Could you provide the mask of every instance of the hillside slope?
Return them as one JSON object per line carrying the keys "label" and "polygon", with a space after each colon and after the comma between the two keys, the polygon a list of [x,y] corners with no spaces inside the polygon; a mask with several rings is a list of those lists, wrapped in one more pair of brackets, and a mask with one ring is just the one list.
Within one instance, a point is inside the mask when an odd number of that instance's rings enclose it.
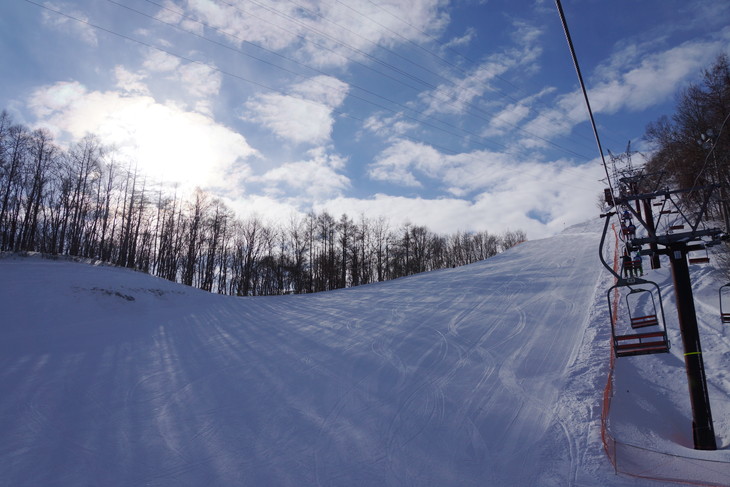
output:
{"label": "hillside slope", "polygon": [[[646,485],[630,478],[616,477],[600,443],[600,408],[609,355],[609,334],[603,291],[611,283],[598,264],[596,225],[587,225],[548,239],[528,242],[484,262],[383,283],[312,295],[246,298],[213,295],[124,269],[28,257],[0,258],[0,438],[0,481],[1,485],[210,486],[250,485],[391,486],[563,486]],[[630,431],[632,409],[628,405],[614,423]]]}

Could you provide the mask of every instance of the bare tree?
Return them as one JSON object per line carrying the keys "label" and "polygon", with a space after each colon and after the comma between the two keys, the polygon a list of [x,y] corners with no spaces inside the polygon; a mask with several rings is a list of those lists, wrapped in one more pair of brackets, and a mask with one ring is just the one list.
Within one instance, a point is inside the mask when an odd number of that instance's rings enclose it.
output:
{"label": "bare tree", "polygon": [[503,233],[501,240],[501,247],[503,251],[513,247],[527,240],[525,232],[518,230],[514,231],[508,230]]}

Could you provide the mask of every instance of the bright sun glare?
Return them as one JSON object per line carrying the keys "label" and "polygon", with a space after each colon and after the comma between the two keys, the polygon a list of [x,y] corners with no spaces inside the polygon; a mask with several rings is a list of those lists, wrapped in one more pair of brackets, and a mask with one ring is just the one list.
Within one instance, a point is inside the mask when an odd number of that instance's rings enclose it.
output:
{"label": "bright sun glare", "polygon": [[243,137],[222,126],[216,124],[206,116],[197,113],[184,111],[176,107],[159,104],[147,97],[121,98],[115,110],[109,111],[99,126],[99,132],[103,140],[114,145],[120,155],[153,181],[168,184],[177,184],[185,187],[214,186],[232,189],[239,178],[232,176],[245,174],[247,165],[242,160],[254,153]]}

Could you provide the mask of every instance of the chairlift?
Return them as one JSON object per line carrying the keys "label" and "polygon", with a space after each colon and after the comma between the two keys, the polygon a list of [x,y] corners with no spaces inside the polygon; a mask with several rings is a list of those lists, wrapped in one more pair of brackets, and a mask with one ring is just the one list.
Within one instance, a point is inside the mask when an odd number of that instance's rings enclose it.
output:
{"label": "chairlift", "polygon": [[[616,357],[652,354],[669,352],[670,344],[667,335],[664,314],[659,286],[653,282],[642,279],[633,278],[631,279],[622,279],[608,290],[607,295],[609,303],[609,317],[611,321],[614,352]],[[628,309],[629,323],[617,323],[617,317],[613,316],[611,294],[613,289],[628,288],[629,292],[626,296],[626,305]],[[653,286],[654,290],[650,287],[639,287],[642,286]],[[642,332],[635,332],[639,328]],[[657,301],[659,305],[657,310]]]}
{"label": "chairlift", "polygon": [[627,224],[623,222],[622,221],[621,230],[622,240],[624,240],[628,237],[629,238],[634,238],[636,234],[636,226],[632,223]]}
{"label": "chairlift", "polygon": [[688,260],[689,264],[705,264],[710,262],[709,252],[705,247],[704,249],[704,253],[698,256],[688,256]]}
{"label": "chairlift", "polygon": [[625,278],[628,276],[633,277],[640,267],[639,264],[634,261],[632,256],[628,253],[621,256],[621,264],[622,274]]}
{"label": "chairlift", "polygon": [[730,323],[730,282],[720,287],[719,292],[720,311],[721,319],[721,323]]}

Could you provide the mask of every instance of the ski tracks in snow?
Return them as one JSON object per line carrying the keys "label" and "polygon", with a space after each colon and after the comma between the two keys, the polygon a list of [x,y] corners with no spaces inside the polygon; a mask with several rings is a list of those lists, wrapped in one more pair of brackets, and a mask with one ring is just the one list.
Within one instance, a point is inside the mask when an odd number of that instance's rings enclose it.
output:
{"label": "ski tracks in snow", "polygon": [[[450,269],[381,284],[322,294],[236,300],[206,295],[200,304],[179,300],[181,312],[162,324],[151,319],[144,334],[130,335],[130,340],[97,342],[115,355],[97,358],[97,375],[86,374],[78,384],[38,382],[29,387],[7,378],[4,383],[28,402],[24,413],[36,435],[47,432],[71,450],[69,457],[98,465],[84,469],[78,484],[101,483],[112,474],[110,485],[372,485],[385,486],[428,485],[461,486],[577,485],[582,433],[571,423],[570,408],[585,396],[565,398],[566,383],[581,370],[565,372],[582,353],[586,312],[578,306],[593,302],[595,271],[576,268],[594,248],[595,235],[528,242],[513,251],[463,269]],[[86,404],[75,417],[59,415],[47,406],[66,397]],[[79,427],[69,439],[50,426],[66,419]],[[545,457],[556,465],[547,479]],[[68,348],[57,356],[73,357],[75,350]],[[24,369],[13,373],[19,377],[31,375]],[[89,436],[92,432],[109,435],[103,439]],[[61,403],[65,412],[74,405]]]}

